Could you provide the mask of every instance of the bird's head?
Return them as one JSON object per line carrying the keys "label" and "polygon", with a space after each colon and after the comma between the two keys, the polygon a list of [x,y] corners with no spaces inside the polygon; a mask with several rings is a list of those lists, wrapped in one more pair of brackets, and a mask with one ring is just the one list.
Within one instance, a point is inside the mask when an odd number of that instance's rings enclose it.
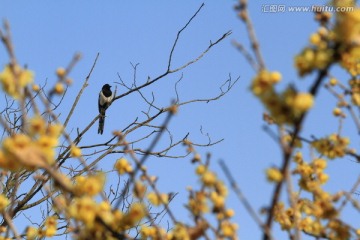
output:
{"label": "bird's head", "polygon": [[104,84],[106,85],[103,85],[102,89],[105,89],[110,90],[111,86],[108,84]]}

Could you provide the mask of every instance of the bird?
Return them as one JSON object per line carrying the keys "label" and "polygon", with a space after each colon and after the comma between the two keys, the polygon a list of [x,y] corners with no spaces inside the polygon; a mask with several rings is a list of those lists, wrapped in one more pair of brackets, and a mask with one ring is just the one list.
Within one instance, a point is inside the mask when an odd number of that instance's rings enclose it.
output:
{"label": "bird", "polygon": [[103,134],[105,118],[105,113],[107,109],[111,104],[113,100],[114,97],[112,92],[111,90],[111,86],[108,84],[104,84],[106,85],[103,85],[102,89],[99,94],[98,103],[98,108],[100,116],[99,119],[98,134]]}

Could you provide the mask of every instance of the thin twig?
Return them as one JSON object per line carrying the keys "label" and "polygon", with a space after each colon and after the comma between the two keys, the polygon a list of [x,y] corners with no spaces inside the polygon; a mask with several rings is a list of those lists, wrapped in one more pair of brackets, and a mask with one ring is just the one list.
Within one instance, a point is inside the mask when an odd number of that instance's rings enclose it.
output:
{"label": "thin twig", "polygon": [[81,97],[83,92],[88,85],[88,82],[97,62],[99,55],[99,53],[97,53],[96,57],[92,66],[89,73],[88,74],[84,82],[82,87],[77,96],[71,108],[63,125],[65,129],[76,107],[78,102],[79,102],[80,98]]}
{"label": "thin twig", "polygon": [[197,15],[204,6],[206,4],[202,3],[201,5],[195,13],[189,20],[185,25],[183,28],[178,31],[177,35],[171,50],[170,53],[169,57],[168,62],[167,72],[170,72],[171,65],[173,53],[174,51],[181,34],[188,26],[191,22]]}

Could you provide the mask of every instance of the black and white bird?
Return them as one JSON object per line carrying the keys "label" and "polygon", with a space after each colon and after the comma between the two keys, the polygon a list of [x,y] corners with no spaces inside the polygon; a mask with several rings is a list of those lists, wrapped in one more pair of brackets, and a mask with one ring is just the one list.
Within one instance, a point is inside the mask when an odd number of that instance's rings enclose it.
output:
{"label": "black and white bird", "polygon": [[98,103],[98,108],[100,115],[99,119],[98,134],[103,134],[105,119],[106,116],[105,115],[106,110],[111,104],[114,97],[112,92],[110,88],[112,87],[108,84],[104,84],[106,85],[103,85],[102,89],[99,94]]}

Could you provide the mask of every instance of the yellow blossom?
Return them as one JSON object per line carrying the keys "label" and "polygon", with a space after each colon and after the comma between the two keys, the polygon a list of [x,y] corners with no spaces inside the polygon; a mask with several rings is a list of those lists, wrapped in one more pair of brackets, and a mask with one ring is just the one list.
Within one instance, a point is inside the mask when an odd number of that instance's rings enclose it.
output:
{"label": "yellow blossom", "polygon": [[267,179],[272,182],[278,182],[282,181],[283,177],[283,176],[279,169],[274,167],[271,167],[266,170]]}
{"label": "yellow blossom", "polygon": [[72,204],[67,208],[67,212],[69,216],[75,219],[83,222],[87,228],[93,228],[96,215],[96,203],[91,197],[85,196],[80,198],[75,198]]}
{"label": "yellow blossom", "polygon": [[274,71],[275,72],[271,72],[269,78],[270,78],[272,83],[277,83],[281,80],[282,76],[280,72]]}
{"label": "yellow blossom", "polygon": [[74,191],[76,194],[80,196],[85,194],[90,196],[94,196],[100,193],[103,189],[105,182],[105,174],[103,173],[97,173],[97,174],[89,176],[78,176],[75,178],[75,182]]}
{"label": "yellow blossom", "polygon": [[337,158],[338,157],[342,157],[346,154],[347,150],[347,147],[350,142],[348,138],[344,137],[342,137],[336,134],[333,134],[329,136],[328,137],[319,139],[315,141],[313,141],[311,145],[320,153],[326,156],[331,159]]}
{"label": "yellow blossom", "polygon": [[313,173],[313,169],[312,168],[308,163],[304,162],[301,162],[303,163],[298,164],[296,170],[296,172],[300,173],[300,175],[307,177],[311,175]]}
{"label": "yellow blossom", "polygon": [[54,236],[57,230],[57,217],[55,216],[50,216],[52,217],[48,217],[45,221],[45,227],[44,234],[46,237],[50,237]]}
{"label": "yellow blossom", "polygon": [[20,97],[22,93],[22,89],[28,84],[30,84],[33,80],[33,72],[29,71],[30,70],[23,69],[19,66],[17,65],[13,66],[7,65],[4,69],[0,74],[0,82],[5,92],[11,96],[16,99]]}
{"label": "yellow blossom", "polygon": [[200,162],[201,158],[201,155],[198,153],[196,153],[193,158],[192,161],[192,163],[199,162]]}
{"label": "yellow blossom", "polygon": [[8,206],[10,202],[8,198],[2,194],[0,194],[0,212],[3,212],[7,206]]}
{"label": "yellow blossom", "polygon": [[38,236],[38,231],[39,233],[38,229],[37,229],[33,227],[28,227],[26,231],[26,237],[28,240],[32,240],[37,238]]}
{"label": "yellow blossom", "polygon": [[128,161],[124,158],[121,158],[117,160],[115,164],[115,168],[118,172],[121,175],[125,173],[131,173],[133,169],[132,168],[132,167]]}
{"label": "yellow blossom", "polygon": [[59,78],[63,78],[66,74],[66,70],[64,68],[60,67],[56,69],[56,74]]}
{"label": "yellow blossom", "polygon": [[281,80],[281,74],[278,72],[270,72],[266,70],[261,70],[258,74],[252,81],[252,83],[251,88],[253,93],[258,96],[264,95],[273,89],[273,85],[277,83]]}
{"label": "yellow blossom", "polygon": [[120,224],[124,224],[122,225],[126,227],[124,228],[129,228],[133,226],[146,216],[147,212],[146,208],[145,207],[142,203],[137,202],[132,204],[129,211],[122,219],[120,223]]}
{"label": "yellow blossom", "polygon": [[206,171],[207,167],[206,166],[201,164],[202,165],[197,166],[196,170],[196,174],[199,175],[203,175]]}
{"label": "yellow blossom", "polygon": [[35,93],[36,92],[40,91],[40,86],[38,84],[34,84],[32,85],[32,89]]}
{"label": "yellow blossom", "polygon": [[30,119],[29,126],[29,131],[30,135],[34,135],[33,136],[37,134],[44,134],[46,129],[46,123],[44,119],[41,116],[37,115]]}
{"label": "yellow blossom", "polygon": [[30,137],[24,134],[17,134],[7,138],[3,141],[2,150],[0,154],[0,166],[5,169],[13,171],[17,171],[24,167],[31,171],[35,167],[41,167],[45,164],[44,160],[48,161],[49,165],[54,159],[50,157],[48,160],[48,152],[47,150],[51,151],[50,154],[54,154],[52,148],[47,149],[43,149],[37,142],[33,142]]}
{"label": "yellow blossom", "polygon": [[312,229],[313,220],[309,217],[307,217],[301,220],[299,225],[300,229],[301,229],[308,233],[311,233]]}
{"label": "yellow blossom", "polygon": [[114,215],[112,211],[110,203],[107,201],[101,201],[97,206],[97,215],[101,218],[104,223],[109,224],[113,223],[115,219]]}
{"label": "yellow blossom", "polygon": [[314,160],[313,163],[314,167],[318,168],[319,169],[325,169],[327,165],[327,161],[326,160],[321,158],[318,158]]}
{"label": "yellow blossom", "polygon": [[353,92],[351,95],[351,100],[354,105],[359,106],[360,106],[360,93]]}
{"label": "yellow blossom", "polygon": [[334,86],[338,84],[338,80],[335,78],[330,78],[329,82],[331,86]]}
{"label": "yellow blossom", "polygon": [[62,83],[58,82],[58,84],[57,82],[54,88],[54,92],[59,95],[63,94],[64,90],[64,85]]}
{"label": "yellow blossom", "polygon": [[321,37],[325,37],[328,36],[329,32],[327,28],[325,27],[321,27],[318,29],[318,33]]}
{"label": "yellow blossom", "polygon": [[[338,39],[342,42],[346,44],[360,43],[360,8],[354,7],[354,11],[342,11],[337,12],[337,20],[335,30],[336,35]],[[342,1],[337,1],[340,2]]]}
{"label": "yellow blossom", "polygon": [[198,216],[209,211],[208,205],[207,204],[207,200],[206,196],[204,192],[197,192],[196,191],[195,196],[191,196],[188,203],[188,206],[191,212],[196,216]]}
{"label": "yellow blossom", "polygon": [[221,196],[226,197],[228,193],[228,190],[226,186],[222,181],[218,180],[218,182],[217,180],[215,184],[214,188],[215,186],[215,191]]}
{"label": "yellow blossom", "polygon": [[225,212],[225,217],[230,218],[234,216],[235,215],[235,211],[232,209],[227,209]]}
{"label": "yellow blossom", "polygon": [[0,151],[0,166],[3,170],[4,169],[12,171],[19,171],[17,170],[21,169],[21,164],[14,159],[14,157],[10,156],[8,153],[6,154],[5,155],[3,151]]}
{"label": "yellow blossom", "polygon": [[146,225],[142,226],[140,232],[141,236],[145,239],[148,239],[149,237],[154,238],[156,237],[156,232],[157,232],[155,227],[151,226],[144,226]]}
{"label": "yellow blossom", "polygon": [[315,55],[315,51],[314,50],[310,48],[305,48],[300,54],[295,57],[295,66],[297,69],[300,76],[304,76],[306,74],[310,73],[314,68]]}
{"label": "yellow blossom", "polygon": [[154,192],[150,192],[152,193],[149,193],[147,197],[151,204],[155,205],[153,206],[158,206],[162,204],[167,204],[168,202],[168,194],[163,193],[159,195]]}
{"label": "yellow blossom", "polygon": [[216,184],[217,179],[216,174],[210,171],[207,171],[202,175],[201,180],[204,184],[204,185],[209,186],[214,186],[215,182]]}
{"label": "yellow blossom", "polygon": [[46,132],[49,137],[58,138],[61,134],[63,130],[63,126],[60,124],[52,124],[48,126]]}
{"label": "yellow blossom", "polygon": [[56,211],[54,212],[61,213],[65,208],[66,210],[67,205],[67,201],[65,197],[63,195],[59,195],[55,197],[53,201],[54,202],[53,207],[53,209]]}
{"label": "yellow blossom", "polygon": [[326,174],[321,172],[317,174],[319,175],[317,176],[321,184],[323,184],[327,182],[329,178],[330,177]]}
{"label": "yellow blossom", "polygon": [[287,143],[290,144],[293,140],[293,146],[299,148],[303,147],[302,146],[302,143],[301,142],[297,137],[294,141],[293,138],[291,135],[287,134],[285,136],[284,134],[282,140]]}
{"label": "yellow blossom", "polygon": [[123,222],[124,213],[118,209],[116,209],[112,211],[112,214],[113,220],[111,224],[112,228],[114,229],[121,230],[125,230],[122,228],[124,227],[119,224],[122,220]]}
{"label": "yellow blossom", "polygon": [[318,45],[321,41],[321,36],[317,33],[315,33],[311,35],[310,38],[310,43],[312,43],[314,45]]}
{"label": "yellow blossom", "polygon": [[[344,69],[348,71],[349,74],[355,77],[356,76],[360,74],[360,64],[359,60],[360,56],[360,46],[354,46],[347,51],[342,53],[341,55],[341,59],[340,64]],[[359,45],[360,43],[360,34],[359,36]]]}
{"label": "yellow blossom", "polygon": [[133,194],[134,192],[134,194],[137,198],[142,199],[144,197],[146,190],[146,186],[142,183],[140,181],[136,181],[134,185]]}
{"label": "yellow blossom", "polygon": [[79,147],[75,146],[71,146],[70,152],[72,157],[80,157],[82,154],[81,149]]}
{"label": "yellow blossom", "polygon": [[293,105],[295,109],[301,112],[304,112],[308,110],[313,106],[314,102],[313,97],[311,94],[307,93],[301,93],[297,94],[294,100],[294,101]]}
{"label": "yellow blossom", "polygon": [[334,108],[333,111],[333,115],[336,116],[341,116],[343,114],[341,109],[339,108]]}
{"label": "yellow blossom", "polygon": [[296,152],[295,156],[294,154],[294,160],[293,158],[294,162],[299,163],[301,163],[303,161],[302,154],[301,152]]}
{"label": "yellow blossom", "polygon": [[175,240],[190,240],[190,237],[188,233],[187,229],[183,224],[177,223],[174,228],[170,234],[170,239]]}
{"label": "yellow blossom", "polygon": [[236,235],[236,231],[238,228],[237,224],[228,222],[229,221],[223,221],[221,224],[221,230],[224,236],[227,237],[235,237]]}
{"label": "yellow blossom", "polygon": [[210,197],[211,201],[212,201],[214,206],[215,212],[217,212],[221,209],[224,208],[225,200],[225,198],[224,197],[220,195],[215,192],[211,192]]}
{"label": "yellow blossom", "polygon": [[46,228],[41,231],[42,235],[46,237],[53,237],[56,233],[57,229],[53,227],[49,228]]}

